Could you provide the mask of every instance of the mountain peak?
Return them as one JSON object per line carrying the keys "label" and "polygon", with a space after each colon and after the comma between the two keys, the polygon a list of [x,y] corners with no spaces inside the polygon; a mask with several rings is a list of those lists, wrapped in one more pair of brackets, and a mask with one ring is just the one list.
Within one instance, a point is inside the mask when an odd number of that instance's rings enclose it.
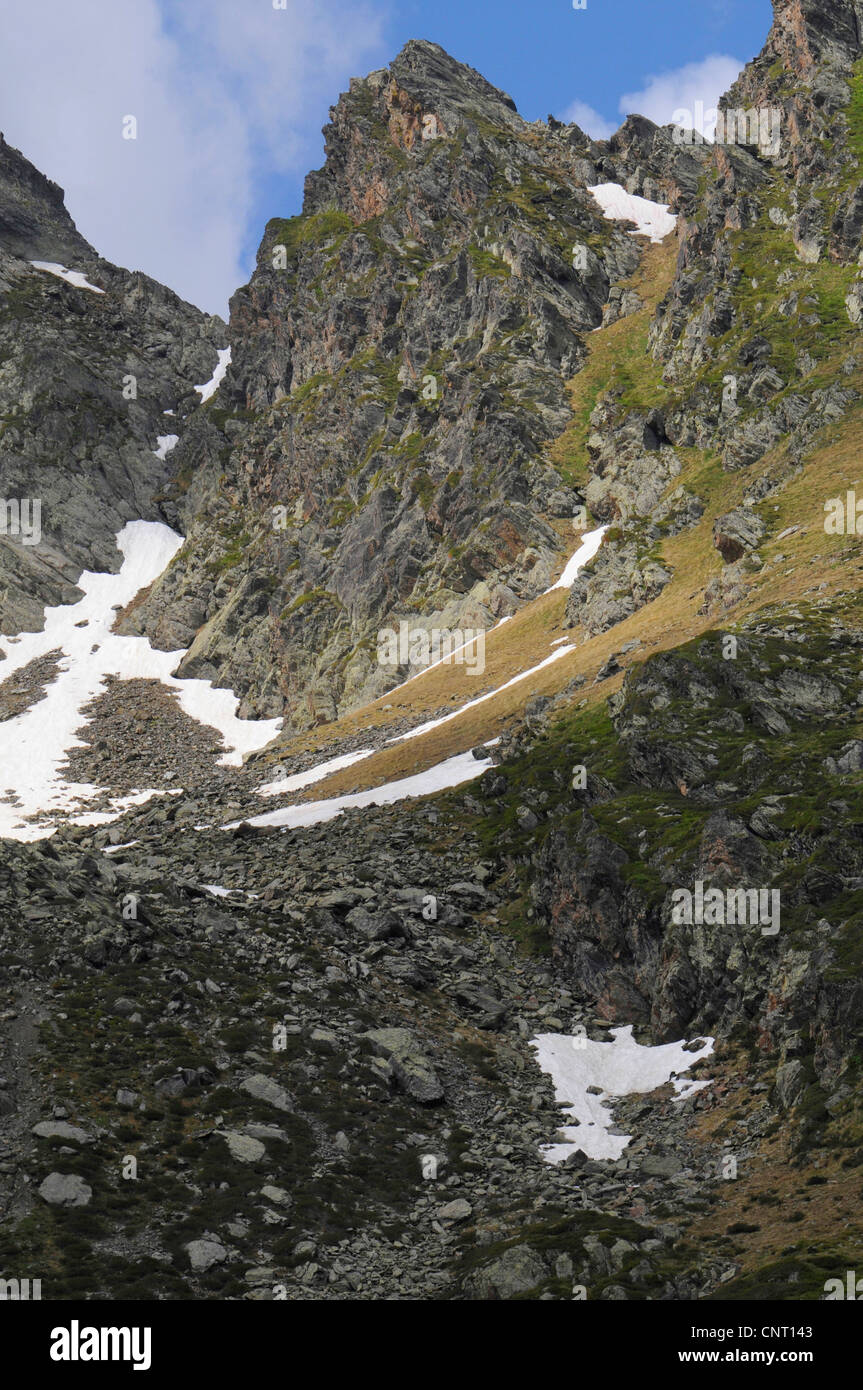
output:
{"label": "mountain peak", "polygon": [[475,69],[459,61],[438,44],[427,40],[409,40],[391,64],[390,73],[416,94],[425,93],[455,100],[461,95],[471,99],[500,103],[512,112],[516,112],[515,102],[509,94],[496,87]]}
{"label": "mountain peak", "polygon": [[414,156],[434,140],[452,136],[459,130],[475,136],[479,130],[514,134],[526,129],[511,97],[491,84],[474,69],[456,60],[439,45],[425,40],[410,40],[388,67],[354,79],[330,112],[330,122],[324,129],[327,164],[306,179],[304,211],[308,213],[339,206],[360,220],[376,215],[382,203],[374,188],[388,182],[386,169],[402,155]]}

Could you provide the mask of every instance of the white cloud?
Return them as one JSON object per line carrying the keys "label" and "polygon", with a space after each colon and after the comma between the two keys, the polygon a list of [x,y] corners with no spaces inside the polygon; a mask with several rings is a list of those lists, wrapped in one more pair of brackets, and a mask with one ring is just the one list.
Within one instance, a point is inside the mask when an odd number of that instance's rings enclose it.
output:
{"label": "white cloud", "polygon": [[[256,176],[261,170],[303,173],[320,149],[319,131],[329,106],[352,73],[366,71],[381,55],[383,17],[374,0],[328,0],[326,7],[288,0],[286,10],[274,10],[271,0],[184,0],[181,7],[158,0],[44,0],[37,5],[5,7],[0,79],[4,113],[0,124],[9,142],[66,190],[67,205],[83,233],[107,259],[148,272],[203,308],[225,314],[228,295],[248,277],[241,251],[249,230]],[[122,139],[122,120],[127,114],[137,117],[138,139]]]}
{"label": "white cloud", "polygon": [[[631,114],[640,114],[660,125],[669,124],[676,115],[679,123],[691,127],[697,122],[697,102],[706,114],[715,109],[720,97],[724,95],[737,78],[744,65],[743,61],[727,55],[716,54],[673,70],[649,77],[643,89],[622,95],[617,106],[622,119]],[[608,139],[619,127],[622,121],[612,124],[585,102],[576,99],[559,118],[565,121],[574,121],[594,139]],[[711,139],[715,121],[704,125],[702,133]],[[681,115],[684,110],[691,113],[692,120],[684,120]]]}
{"label": "white cloud", "polygon": [[[623,117],[631,113],[644,115],[659,125],[669,124],[676,117],[678,124],[692,127],[696,117],[696,104],[700,102],[702,111],[708,112],[715,109],[720,99],[737,79],[744,65],[743,61],[728,55],[714,54],[699,62],[691,63],[662,74],[651,76],[642,90],[625,94],[621,97],[618,109]],[[680,114],[683,110],[691,113],[692,119],[684,120]],[[703,133],[709,137],[712,133],[712,127],[705,126]]]}
{"label": "white cloud", "polygon": [[618,127],[608,121],[592,107],[581,101],[575,100],[559,118],[566,123],[573,122],[579,125],[588,135],[597,140],[608,139]]}

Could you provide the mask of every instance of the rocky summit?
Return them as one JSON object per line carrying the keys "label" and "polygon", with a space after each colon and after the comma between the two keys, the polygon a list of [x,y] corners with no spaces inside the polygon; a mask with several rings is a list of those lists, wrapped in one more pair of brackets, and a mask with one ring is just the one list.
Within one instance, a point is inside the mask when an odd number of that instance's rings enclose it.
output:
{"label": "rocky summit", "polygon": [[822,1301],[863,1267],[863,601],[863,11],[858,0],[777,0],[766,44],[722,100],[715,141],[632,114],[607,141],[559,120],[525,122],[510,97],[431,42],[410,41],[388,67],[354,80],[330,110],[323,167],[307,176],[301,214],[267,222],[251,279],[233,295],[227,325],[145,276],[108,264],[77,231],[58,187],[0,139],[0,1278],[41,1277],[43,1298],[157,1301]]}

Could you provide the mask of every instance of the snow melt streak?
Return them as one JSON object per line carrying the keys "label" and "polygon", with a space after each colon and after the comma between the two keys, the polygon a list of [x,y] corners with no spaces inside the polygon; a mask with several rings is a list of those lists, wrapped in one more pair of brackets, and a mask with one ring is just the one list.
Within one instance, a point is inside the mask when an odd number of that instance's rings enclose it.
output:
{"label": "snow melt streak", "polygon": [[586,533],[582,539],[579,547],[569,559],[559,579],[545,592],[549,593],[559,589],[570,589],[581,569],[595,557],[601,546],[605,533],[609,530],[609,525],[603,525],[593,531]]}
{"label": "snow melt streak", "polygon": [[[308,826],[331,819],[347,808],[374,804],[383,805],[460,784],[478,776],[492,763],[473,759],[472,754],[462,754],[447,760],[414,777],[404,778],[363,793],[285,808],[253,818],[248,823],[253,825]],[[398,744],[425,734],[536,674],[575,649],[563,638],[551,645],[560,648],[535,666],[513,677],[500,687],[470,701],[445,716],[423,723],[412,730],[387,740],[387,744]],[[304,772],[265,784],[258,789],[258,795],[271,796],[300,790],[336,772],[374,755],[375,749],[364,749],[322,763]],[[555,585],[545,592],[570,587],[581,568],[595,556],[601,545],[607,526],[586,534]],[[505,617],[490,631],[495,631],[512,619]],[[491,747],[500,740],[494,738],[484,746]]]}
{"label": "snow melt streak", "polygon": [[218,350],[218,363],[213,376],[209,382],[193,387],[201,395],[201,404],[205,403],[215,394],[224,378],[231,360],[231,347]]}
{"label": "snow melt streak", "polygon": [[[493,764],[490,759],[475,760],[472,751],[454,756],[421,773],[384,784],[376,788],[339,797],[287,807],[247,819],[248,824],[254,826],[277,826],[285,828],[309,827],[334,819],[345,810],[373,805],[389,805],[405,799],[422,797],[438,791],[458,786],[479,776]],[[232,822],[224,829],[232,829],[243,822]]]}

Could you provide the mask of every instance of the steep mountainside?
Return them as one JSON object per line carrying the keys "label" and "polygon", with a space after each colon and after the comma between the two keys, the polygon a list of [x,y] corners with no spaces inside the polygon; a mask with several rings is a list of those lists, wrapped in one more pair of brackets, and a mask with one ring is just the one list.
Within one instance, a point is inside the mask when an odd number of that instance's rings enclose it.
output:
{"label": "steep mountainside", "polygon": [[[107,267],[79,242],[55,188],[7,149],[0,167],[0,377],[18,392],[0,440],[61,517],[40,546],[0,549],[24,560],[7,626],[39,625],[42,601],[63,601],[83,562],[117,568],[110,535],[130,516],[171,522],[186,541],[115,625],[179,656],[178,674],[235,690],[243,716],[285,716],[280,735],[238,767],[213,764],[220,740],[153,678],[108,680],[92,702],[63,775],[141,801],[4,841],[0,855],[0,1268],[39,1268],[57,1298],[819,1300],[863,1260],[858,1178],[863,1157],[863,554],[856,524],[863,425],[863,13],[860,0],[776,0],[767,44],[721,104],[736,140],[700,145],[634,115],[605,143],[568,124],[521,121],[509,98],[431,43],[410,43],[388,69],[354,82],[331,112],[324,168],[309,176],[302,215],[268,223],[252,280],[234,296],[228,332],[143,279]],[[376,661],[377,631],[406,619],[416,628],[487,628],[484,666]],[[671,207],[677,225],[656,245],[599,205],[606,184]],[[49,652],[38,669],[0,680],[0,724],[14,729],[53,678]],[[106,389],[104,416],[64,408],[131,366],[153,383],[136,410]],[[31,268],[29,259],[60,260],[105,289],[104,299]],[[70,451],[91,491],[86,526],[67,499]],[[178,445],[156,461],[154,435],[164,408],[178,409]],[[592,557],[551,587],[579,543],[571,522],[582,506]],[[211,401],[193,397],[228,341],[233,360]]]}
{"label": "steep mountainside", "polygon": [[243,693],[247,711],[286,715],[300,729],[367,702],[394,681],[375,661],[376,633],[408,616],[425,628],[487,627],[545,589],[572,541],[571,518],[583,498],[544,452],[569,419],[564,381],[584,362],[587,335],[602,323],[614,286],[638,265],[638,249],[624,228],[606,220],[586,184],[628,179],[635,192],[694,194],[705,152],[681,149],[648,122],[633,121],[608,145],[593,145],[578,128],[527,124],[514,112],[511,100],[430,43],[409,43],[390,68],[355,82],[331,113],[324,168],[308,178],[302,216],[268,223],[253,279],[231,302],[232,365],[218,398],[189,428],[175,454],[178,504],[189,543],[135,617],[136,628],[164,647],[191,646],[182,673],[210,677]]}
{"label": "steep mountainside", "polygon": [[[164,517],[157,498],[166,481],[167,461],[156,456],[159,438],[177,434],[182,417],[200,400],[192,388],[211,379],[227,332],[220,320],[206,316],[145,275],[121,270],[102,260],[77,232],[64,206],[62,192],[0,138],[0,499],[16,503],[18,510],[9,521],[4,508],[0,538],[0,633],[41,629],[45,605],[73,601],[81,569],[116,570],[120,560],[114,537],[127,519]],[[18,520],[25,502],[28,522],[33,498],[41,503],[41,542],[34,544]],[[92,288],[83,288],[34,265],[33,261],[78,272]]]}

